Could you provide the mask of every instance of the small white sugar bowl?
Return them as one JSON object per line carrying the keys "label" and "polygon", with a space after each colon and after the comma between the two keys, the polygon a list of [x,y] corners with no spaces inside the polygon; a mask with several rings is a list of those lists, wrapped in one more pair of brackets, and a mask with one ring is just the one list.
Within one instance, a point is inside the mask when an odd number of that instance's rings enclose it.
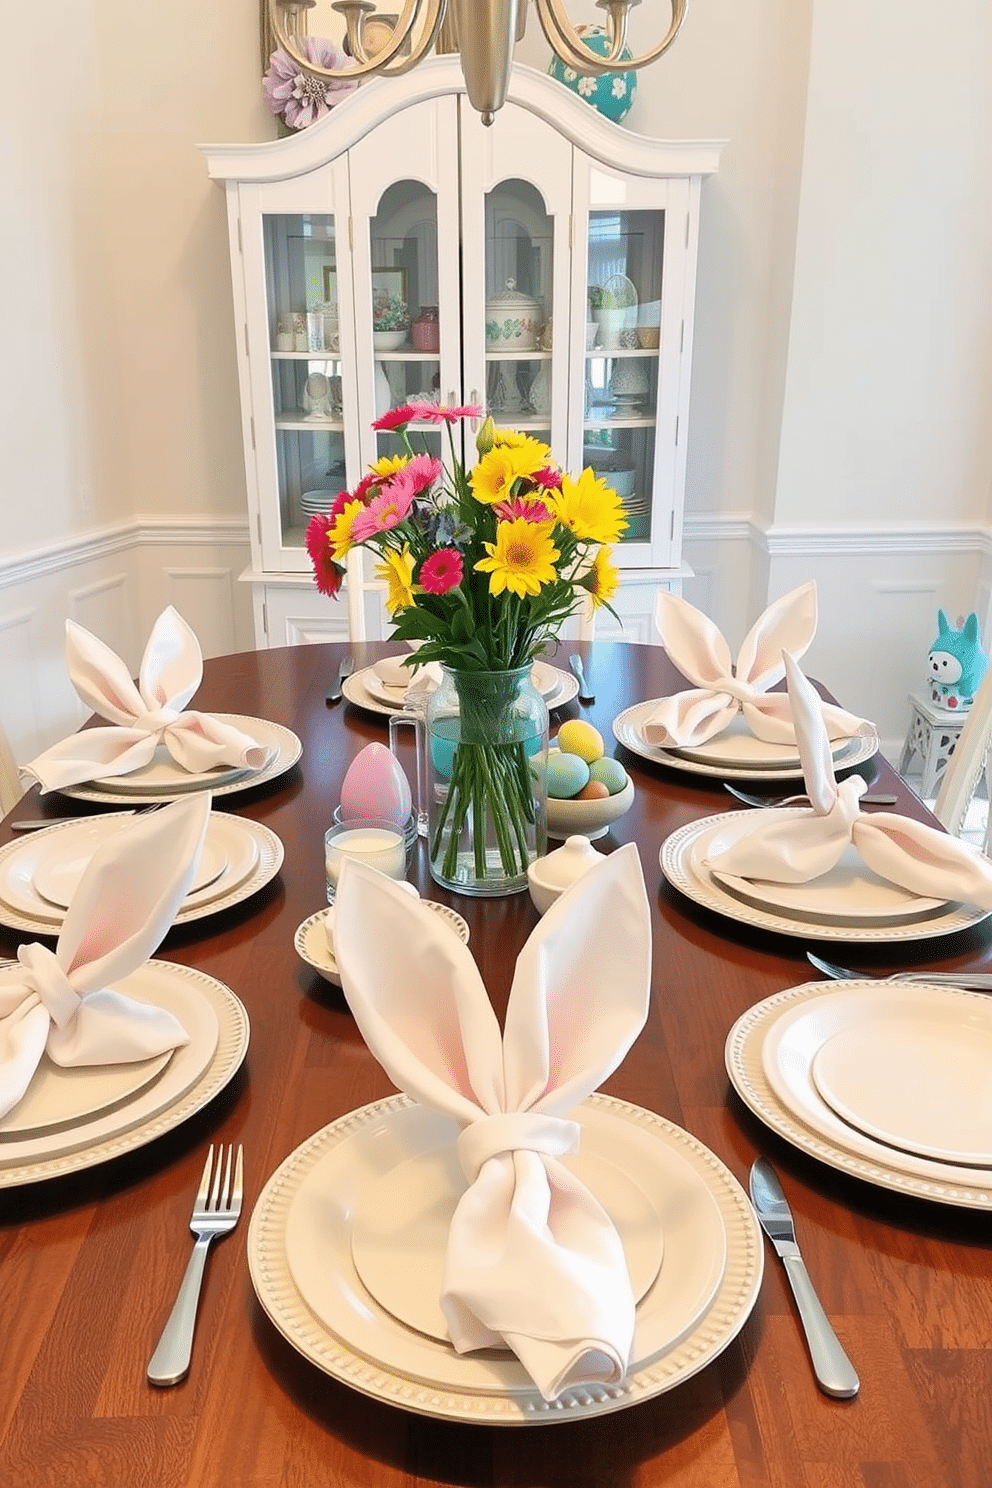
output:
{"label": "small white sugar bowl", "polygon": [[539,914],[543,915],[568,887],[603,860],[586,836],[572,836],[567,838],[562,847],[530,864],[527,871],[530,896]]}

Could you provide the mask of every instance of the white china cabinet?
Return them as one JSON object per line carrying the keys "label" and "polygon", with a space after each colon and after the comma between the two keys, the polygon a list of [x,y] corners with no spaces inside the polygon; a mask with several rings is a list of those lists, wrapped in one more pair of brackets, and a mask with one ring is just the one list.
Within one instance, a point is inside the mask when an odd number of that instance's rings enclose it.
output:
{"label": "white china cabinet", "polygon": [[[516,67],[507,103],[488,129],[468,104],[457,58],[438,58],[397,79],[367,83],[317,124],[293,137],[260,145],[203,147],[211,176],[227,189],[249,509],[256,636],[260,647],[342,637],[377,639],[389,634],[372,553],[352,553],[345,593],[336,603],[316,594],[304,545],[306,521],[359,479],[374,458],[401,450],[398,436],[373,431],[374,418],[402,402],[484,403],[499,424],[534,433],[573,474],[590,464],[619,491],[627,509],[629,528],[614,554],[623,574],[617,607],[635,619],[634,639],[649,639],[654,590],[681,582],[684,469],[701,180],[718,166],[719,144],[648,141],[612,124],[551,78]],[[427,423],[413,425],[414,440],[444,456],[442,433]],[[616,632],[609,615],[599,633]]]}

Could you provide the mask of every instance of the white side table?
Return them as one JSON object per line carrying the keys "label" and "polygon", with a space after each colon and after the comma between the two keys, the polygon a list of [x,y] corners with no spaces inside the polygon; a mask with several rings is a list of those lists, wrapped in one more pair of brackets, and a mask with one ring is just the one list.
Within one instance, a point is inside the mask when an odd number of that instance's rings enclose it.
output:
{"label": "white side table", "polygon": [[968,715],[967,711],[951,711],[937,707],[921,695],[913,693],[908,696],[912,711],[909,728],[899,762],[898,771],[903,776],[916,753],[923,759],[923,775],[920,795],[925,799],[936,797],[941,777],[953,752]]}

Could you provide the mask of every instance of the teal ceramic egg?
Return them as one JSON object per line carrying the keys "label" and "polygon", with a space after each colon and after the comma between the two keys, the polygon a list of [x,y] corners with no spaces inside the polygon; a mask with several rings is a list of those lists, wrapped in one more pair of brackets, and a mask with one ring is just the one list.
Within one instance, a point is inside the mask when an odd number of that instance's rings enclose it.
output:
{"label": "teal ceramic egg", "polygon": [[574,797],[589,780],[589,766],[577,756],[558,751],[549,751],[546,769],[547,795],[556,799],[564,799]]}
{"label": "teal ceramic egg", "polygon": [[628,777],[623,765],[617,759],[606,757],[594,761],[590,766],[590,778],[605,785],[611,796],[619,793],[626,786]]}
{"label": "teal ceramic egg", "polygon": [[[636,74],[633,70],[596,76],[580,73],[556,57],[549,68],[550,74],[612,121],[618,123],[625,119],[632,106],[636,90]],[[607,37],[602,28],[581,25],[576,28],[584,43],[599,56],[606,56],[608,49]],[[632,55],[628,47],[620,54],[625,60]]]}

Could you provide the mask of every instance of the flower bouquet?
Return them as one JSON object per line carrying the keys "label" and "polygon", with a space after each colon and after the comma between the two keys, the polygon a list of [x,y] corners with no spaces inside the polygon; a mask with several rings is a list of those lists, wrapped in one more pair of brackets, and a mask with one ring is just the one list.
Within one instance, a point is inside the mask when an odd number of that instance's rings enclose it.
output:
{"label": "flower bouquet", "polygon": [[[358,545],[374,547],[382,557],[374,572],[386,582],[393,637],[415,644],[408,665],[442,664],[444,681],[428,707],[429,760],[441,787],[430,792],[428,854],[434,879],[462,892],[491,893],[526,887],[526,865],[544,849],[544,799],[541,767],[547,745],[547,708],[529,683],[533,659],[585,600],[608,608],[618,580],[608,547],[627,527],[618,495],[588,468],[576,480],[559,470],[547,446],[523,433],[497,429],[485,418],[476,441],[479,460],[469,471],[456,455],[455,424],[482,416],[482,408],[406,404],[383,415],[372,427],[398,433],[407,453],[381,458],[353,490],[340,492],[329,513],[311,518],[306,541],[320,592],[335,596],[341,588],[347,554]],[[409,427],[412,421],[447,426],[450,464],[412,447]]]}

